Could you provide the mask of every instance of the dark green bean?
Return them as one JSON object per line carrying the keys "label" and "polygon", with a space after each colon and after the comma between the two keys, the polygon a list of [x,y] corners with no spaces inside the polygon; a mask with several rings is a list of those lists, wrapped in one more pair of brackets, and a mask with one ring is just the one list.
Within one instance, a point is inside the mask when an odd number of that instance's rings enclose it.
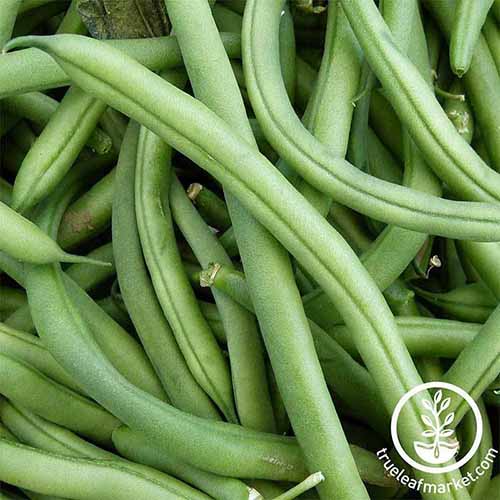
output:
{"label": "dark green bean", "polygon": [[193,183],[188,187],[187,194],[207,223],[213,227],[223,231],[227,230],[231,225],[231,220],[224,201],[213,192],[198,183]]}

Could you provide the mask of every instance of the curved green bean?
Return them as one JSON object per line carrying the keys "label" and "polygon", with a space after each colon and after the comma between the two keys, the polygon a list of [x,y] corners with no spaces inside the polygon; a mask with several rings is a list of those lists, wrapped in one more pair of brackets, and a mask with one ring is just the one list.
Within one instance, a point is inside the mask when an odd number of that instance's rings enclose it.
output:
{"label": "curved green bean", "polygon": [[0,392],[7,397],[45,418],[82,434],[99,443],[109,444],[112,430],[121,423],[105,410],[92,401],[50,379],[37,370],[26,363],[6,354],[0,354]]}
{"label": "curved green bean", "polygon": [[15,330],[0,322],[0,353],[5,354],[20,360],[30,365],[38,370],[48,377],[61,384],[77,392],[82,392],[81,386],[60,366],[46,349],[38,338],[30,334]]}
{"label": "curved green bean", "polygon": [[131,124],[125,136],[117,167],[116,178],[116,195],[113,200],[113,246],[120,288],[125,304],[143,345],[169,398],[175,407],[192,414],[205,418],[218,419],[219,415],[212,402],[193,377],[179,348],[172,331],[164,316],[157,299],[145,264],[139,237],[135,212],[135,200],[134,185],[139,125]]}
{"label": "curved green bean", "polygon": [[114,185],[115,169],[113,169],[102,178],[90,189],[68,207],[61,222],[57,239],[62,248],[73,248],[86,241],[104,232],[109,226],[111,220]]}
{"label": "curved green bean", "polygon": [[135,462],[144,464],[173,475],[183,480],[206,493],[212,497],[221,500],[257,500],[262,497],[255,491],[239,480],[215,475],[181,462],[170,454],[162,452],[154,446],[138,433],[122,425],[113,432],[113,444],[121,455]]}
{"label": "curved green bean", "polygon": [[385,92],[399,116],[432,169],[457,195],[470,200],[498,200],[500,177],[496,172],[492,172],[476,153],[461,139],[432,94],[431,90],[413,65],[395,47],[393,38],[375,6],[368,0],[342,1],[347,15],[371,65],[384,87]]}
{"label": "curved green bean", "polygon": [[[2,100],[5,110],[17,116],[21,116],[26,118],[41,126],[45,126],[58,108],[59,102],[49,96],[39,92],[30,92],[24,94],[7,97]],[[87,142],[88,146],[99,154],[104,154],[110,150],[110,137],[100,129],[96,128],[91,134]]]}
{"label": "curved green bean", "polygon": [[[16,176],[12,196],[12,207],[19,212],[26,212],[49,194],[60,181],[76,159],[96,127],[98,122],[106,107],[104,103],[100,102],[89,96],[76,87],[72,87],[66,94],[33,146],[29,150]],[[108,152],[112,148],[110,139],[104,153]]]}
{"label": "curved green bean", "polygon": [[12,32],[22,1],[23,0],[5,0],[2,4],[2,16],[0,16],[0,48],[2,48],[7,41],[11,38]]}
{"label": "curved green bean", "polygon": [[[347,489],[360,498],[366,498],[366,491],[360,479],[330,397],[314,350],[296,286],[293,282],[289,260],[284,251],[278,248],[276,242],[249,215],[233,191],[230,184],[223,183],[229,210],[233,221],[243,263],[250,277],[250,289],[254,299],[264,338],[280,390],[308,465],[313,470],[321,470],[327,479],[321,486],[321,494],[326,498],[334,494],[343,494]],[[181,47],[195,95],[238,133],[254,150],[256,145],[235,83],[214,22],[205,2],[197,0],[195,4],[199,17],[186,16],[186,3],[168,0],[166,5]],[[290,387],[288,379],[289,369],[297,374],[296,387]],[[277,289],[273,284],[274,276],[280,275],[282,286]],[[286,339],[280,340],[282,330],[289,332]],[[199,32],[204,33],[203,40],[195,36]],[[289,15],[286,9],[281,11],[282,17]],[[281,75],[281,63],[277,66]],[[202,74],[197,67],[204,68]]]}
{"label": "curved green bean", "polygon": [[[497,125],[497,118],[500,114],[500,76],[497,70],[487,43],[483,35],[480,35],[476,45],[469,69],[463,77],[467,95],[471,101],[475,117],[480,129],[485,145],[490,157],[492,166],[497,172],[500,168],[500,130]],[[437,2],[430,0],[424,0],[424,4],[435,18],[445,35],[449,38],[452,28],[456,5],[456,0],[441,0]],[[488,99],[484,99],[487,94]]]}
{"label": "curved green bean", "polygon": [[458,4],[450,41],[450,61],[451,67],[455,74],[461,77],[467,72],[470,66],[474,51],[476,45],[487,16],[494,0],[458,0]]}
{"label": "curved green bean", "polygon": [[4,203],[0,201],[0,218],[2,221],[2,229],[0,232],[0,250],[17,259],[24,262],[42,264],[60,261],[74,263],[88,263],[96,265],[108,265],[86,257],[74,255],[64,252],[54,240],[49,237],[33,223],[16,212]]}
{"label": "curved green bean", "polygon": [[[439,218],[438,213],[446,202],[439,198],[418,193],[415,191],[378,180],[359,171],[346,162],[335,159],[309,134],[304,129],[297,118],[292,114],[277,71],[270,72],[270,68],[276,68],[276,60],[277,48],[270,50],[277,45],[276,34],[281,3],[253,1],[249,3],[247,21],[243,39],[248,90],[255,110],[266,134],[277,151],[307,180],[323,191],[328,192],[339,201],[378,220],[389,222],[417,231],[444,234],[442,230],[434,227]],[[418,211],[418,221],[423,222],[429,214],[425,207],[434,214],[425,228],[416,223],[416,211]],[[498,174],[491,172],[484,164],[484,176],[489,180]],[[444,129],[451,127],[455,136],[457,133],[445,116],[446,123]],[[455,204],[454,216],[458,217],[461,209]],[[461,238],[469,238],[464,232],[465,224],[462,224]],[[391,217],[396,211],[399,221]],[[488,188],[492,189],[494,183],[488,182]],[[424,93],[431,93],[426,85]],[[272,107],[269,100],[272,94]]]}
{"label": "curved green bean", "polygon": [[[137,224],[145,258],[159,302],[171,326],[180,348],[194,377],[221,410],[229,421],[237,421],[234,405],[230,374],[227,363],[216,341],[197,304],[195,296],[182,266],[175,239],[172,220],[167,203],[163,203],[171,172],[164,165],[171,160],[171,149],[161,138],[143,127],[139,134],[135,183],[135,192]],[[179,76],[171,75],[172,81],[176,82]]]}
{"label": "curved green bean", "polygon": [[[236,408],[239,420],[243,426],[266,432],[276,432],[276,427],[269,392],[264,357],[263,343],[254,317],[229,297],[214,289],[212,290],[226,334]],[[173,218],[202,266],[206,266],[211,262],[219,261],[232,268],[232,262],[215,236],[192,205],[177,177],[172,176],[170,189],[169,200]]]}
{"label": "curved green bean", "polygon": [[[131,494],[136,498],[147,498],[153,500],[176,500],[180,498],[191,500],[208,500],[209,497],[171,478],[167,481],[159,479],[152,469],[146,468],[148,474],[139,472],[138,465],[131,469],[123,465],[122,461],[101,460],[70,457],[44,451],[0,438],[0,478],[8,483],[49,495],[55,495],[78,500],[121,500],[130,499]],[[30,474],[25,473],[26,467],[30,469]]]}
{"label": "curved green bean", "polygon": [[[42,51],[33,48],[11,53],[3,54],[0,58],[0,72],[3,76],[0,86],[0,98],[35,91],[39,91],[68,85],[71,81],[58,64],[49,56]],[[182,66],[182,58],[176,38],[172,36],[144,39],[122,40],[107,40],[105,43],[120,49],[154,71]],[[241,54],[241,40],[239,34],[229,33],[222,33],[221,38],[229,56],[233,58],[239,58]],[[25,74],[30,74],[30,78],[25,78]]]}
{"label": "curved green bean", "polygon": [[[357,344],[378,387],[383,388],[383,397],[387,410],[391,411],[401,396],[421,381],[396,330],[395,323],[382,297],[348,246],[325,220],[321,218],[269,164],[250,147],[235,137],[231,129],[201,104],[187,96],[127,57],[102,43],[85,38],[65,35],[63,46],[58,43],[63,35],[45,38],[29,38],[30,42],[49,50],[83,88],[137,119],[162,136],[171,144],[209,171],[243,201],[246,207],[262,220],[311,273],[337,304],[354,332]],[[49,299],[57,298],[45,289],[37,294],[37,304],[39,329],[48,341],[50,325],[43,323],[54,306],[50,306]],[[422,427],[416,412],[410,412],[403,426],[408,440],[421,434]],[[64,342],[50,342],[51,350],[69,367],[68,356],[75,352],[76,346],[71,348]],[[47,267],[30,267],[30,275],[40,279]],[[284,195],[290,200],[285,211],[276,205]],[[93,387],[93,394],[101,388],[101,403],[105,386],[102,380],[98,387]],[[103,359],[85,361],[97,369]],[[217,138],[224,135],[224,149],[218,148]],[[147,83],[151,93],[135,92]],[[125,70],[128,76],[125,82],[120,76]],[[78,342],[80,354],[86,342]],[[239,159],[237,173],[234,168],[235,158]],[[203,457],[197,442],[198,460]],[[83,373],[79,373],[79,381],[86,378]],[[90,44],[93,56],[88,58]],[[196,120],[191,119],[194,112],[197,116]],[[371,301],[364,300],[369,293]],[[247,189],[253,183],[254,189]],[[79,367],[73,366],[74,373]]]}

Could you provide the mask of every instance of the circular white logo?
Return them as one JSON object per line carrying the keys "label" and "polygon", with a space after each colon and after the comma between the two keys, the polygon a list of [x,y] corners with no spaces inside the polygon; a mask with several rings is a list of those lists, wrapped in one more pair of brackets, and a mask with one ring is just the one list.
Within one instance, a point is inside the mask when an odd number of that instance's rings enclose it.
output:
{"label": "circular white logo", "polygon": [[[391,434],[396,449],[402,458],[410,465],[419,471],[435,474],[450,472],[461,467],[471,459],[479,448],[482,439],[483,425],[481,414],[478,406],[469,394],[459,387],[445,382],[430,382],[416,386],[400,399],[393,413],[391,423]],[[417,394],[428,389],[437,389],[432,398],[424,399],[422,403],[420,417],[426,428],[422,433],[423,441],[413,441],[414,452],[426,465],[411,458],[401,445],[398,433],[398,420],[401,412],[405,405]],[[460,445],[457,439],[452,425],[455,419],[454,412],[448,411],[452,398],[443,398],[443,389],[456,393],[469,405],[473,412],[476,424],[476,434],[471,448],[460,460],[447,466],[439,466],[448,462],[457,455]]]}

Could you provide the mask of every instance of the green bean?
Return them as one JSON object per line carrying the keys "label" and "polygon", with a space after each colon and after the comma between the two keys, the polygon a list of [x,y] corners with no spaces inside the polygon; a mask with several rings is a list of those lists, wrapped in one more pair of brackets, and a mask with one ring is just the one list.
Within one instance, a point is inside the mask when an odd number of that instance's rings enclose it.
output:
{"label": "green bean", "polygon": [[[353,111],[352,101],[357,91],[360,74],[360,50],[347,20],[341,8],[336,8],[332,5],[329,11],[326,37],[327,41],[315,89],[310,99],[303,118],[304,123],[310,132],[321,142],[325,144],[333,155],[340,157],[345,157],[348,145],[349,133]],[[329,212],[330,198],[303,181],[298,184],[298,189],[313,206],[324,216]]]}
{"label": "green bean", "polygon": [[[0,464],[0,477],[6,482],[47,494],[59,495],[67,498],[96,500],[105,499],[128,499],[132,495],[136,498],[145,498],[162,500],[184,498],[191,500],[208,500],[209,497],[170,478],[166,481],[158,478],[159,474],[148,468],[143,474],[137,466],[131,469],[123,465],[121,461],[100,460],[70,457],[42,451],[34,448],[1,439],[0,444],[3,459]],[[25,474],[25,467],[29,467],[30,474]]]}
{"label": "green bean", "polygon": [[0,178],[0,201],[6,204],[6,205],[10,205],[12,190],[12,185],[7,181],[2,178]]}
{"label": "green bean", "polygon": [[0,353],[5,354],[22,361],[32,366],[48,377],[61,384],[77,392],[82,392],[80,385],[73,380],[68,374],[54,359],[47,351],[39,339],[32,335],[10,328],[4,324],[0,323]]}
{"label": "green bean", "polygon": [[216,194],[198,183],[193,183],[188,187],[187,194],[196,206],[198,210],[208,224],[222,231],[227,230],[231,225],[231,220],[224,201]]}
{"label": "green bean", "polygon": [[[461,387],[476,400],[485,392],[488,387],[496,378],[500,372],[500,358],[498,354],[500,349],[498,335],[498,324],[500,317],[500,307],[496,308],[483,326],[472,342],[467,345],[444,376],[445,381]],[[451,396],[452,402],[449,408],[456,413],[454,423],[458,424],[469,409],[468,404],[452,392]],[[477,363],[479,358],[481,362]]]}
{"label": "green bean", "polygon": [[113,432],[113,444],[121,455],[135,462],[144,464],[173,475],[183,480],[206,493],[212,497],[221,500],[248,500],[260,498],[256,492],[239,480],[215,475],[181,462],[170,454],[162,452],[145,439],[138,433],[122,425]]}
{"label": "green bean", "polygon": [[486,19],[483,29],[483,35],[485,38],[496,66],[498,72],[500,73],[500,35],[498,25],[494,19],[490,14]]}
{"label": "green bean", "polygon": [[[13,189],[12,200],[12,205],[15,210],[25,212],[36,204],[51,192],[74,162],[96,126],[99,119],[105,109],[106,105],[88,96],[76,87],[72,87],[67,93],[37,140],[24,159],[16,178]],[[108,143],[102,152],[107,153],[111,147],[111,142],[108,137]]]}
{"label": "green bean", "polygon": [[457,242],[460,249],[471,262],[474,268],[481,277],[481,278],[497,300],[500,300],[500,281],[496,273],[491,273],[492,265],[496,266],[496,265],[500,256],[500,246],[495,243],[484,243],[470,242],[461,241]]}
{"label": "green bean", "polygon": [[385,91],[405,126],[433,169],[450,187],[458,195],[470,200],[494,200],[499,198],[495,187],[500,180],[497,174],[488,169],[486,164],[459,138],[458,134],[438,105],[430,90],[416,70],[400,52],[394,49],[393,40],[375,6],[364,0],[355,0],[344,4],[346,12],[375,72],[384,86]]}
{"label": "green bean", "polygon": [[[500,77],[485,39],[480,34],[469,69],[463,77],[467,95],[470,99],[474,111],[474,115],[481,131],[484,142],[491,159],[491,164],[494,169],[500,169],[500,131],[496,124],[500,111]],[[456,6],[455,0],[441,0],[437,2],[426,0],[423,2],[435,18],[446,36],[450,37]],[[487,94],[489,99],[484,99]]]}
{"label": "green bean", "polygon": [[87,29],[81,18],[80,14],[78,12],[78,0],[71,0],[70,6],[68,8],[65,15],[60,24],[57,30],[58,34],[62,33],[85,34],[87,31]]}
{"label": "green bean", "polygon": [[[31,92],[24,94],[11,96],[6,98],[2,101],[4,108],[10,113],[27,118],[40,126],[46,126],[52,116],[58,108],[59,104],[56,100],[40,92]],[[88,146],[99,154],[103,154],[109,151],[110,147],[110,138],[101,130],[97,128],[91,134],[87,142]]]}
{"label": "green bean", "polygon": [[[171,148],[157,136],[143,127],[139,135],[135,184],[136,214],[139,233],[145,258],[159,302],[171,326],[180,348],[194,377],[221,410],[229,421],[237,421],[234,405],[229,369],[220,349],[208,325],[202,315],[183,269],[176,244],[172,220],[167,203],[162,204],[169,182],[170,172],[165,168],[165,164],[171,161]],[[174,74],[169,75],[173,82],[183,83],[183,76]]]}
{"label": "green bean", "polygon": [[427,291],[417,287],[414,288],[418,296],[447,314],[451,315],[459,320],[465,321],[482,323],[487,320],[498,303],[496,298],[491,293],[482,283],[472,283],[452,290],[448,292],[441,292],[439,293]]}
{"label": "green bean", "polygon": [[[347,162],[332,158],[325,149],[307,133],[297,119],[294,119],[281,87],[277,72],[272,73],[272,80],[269,68],[276,68],[276,51],[268,48],[277,44],[275,38],[270,39],[275,31],[276,16],[279,20],[279,3],[250,3],[254,7],[246,9],[249,14],[244,38],[247,85],[254,107],[266,134],[277,151],[312,184],[316,183],[318,188],[325,192],[329,192],[339,201],[376,219],[397,224],[409,229],[444,234],[441,230],[435,230],[438,208],[445,201],[435,197],[424,195],[411,190],[376,180],[352,167]],[[436,210],[432,221],[423,229],[404,208],[411,198],[412,211],[419,207],[418,221],[422,222],[428,215],[423,207],[433,206]],[[397,199],[399,221],[392,219],[395,197]],[[270,104],[266,100],[273,94],[272,116],[270,113]],[[274,27],[263,30],[262,25],[272,23]],[[256,29],[259,24],[260,35],[253,34],[252,29]],[[485,170],[485,177],[492,177],[494,173]],[[453,215],[458,217],[459,209],[457,204]],[[375,190],[378,194],[376,200],[372,200]],[[462,224],[461,237],[468,238],[464,233]],[[446,121],[445,129],[451,126],[448,119]],[[250,39],[251,43],[245,43],[246,37]],[[454,178],[460,177],[454,171]],[[426,86],[425,93],[430,91]]]}
{"label": "green bean", "polygon": [[[68,77],[60,67],[53,59],[37,49],[27,49],[9,54],[3,54],[0,60],[0,71],[3,77],[0,86],[0,98],[68,85],[70,81]],[[128,54],[154,71],[182,66],[182,57],[175,37],[158,37],[160,38],[125,40],[107,40],[105,43],[123,50]],[[229,57],[235,58],[240,57],[241,49],[240,36],[232,33],[222,33],[221,37]],[[25,78],[25,74],[30,74],[31,78]]]}
{"label": "green bean", "polygon": [[71,457],[91,458],[97,460],[109,460],[120,462],[122,470],[128,470],[133,473],[137,473],[159,484],[176,489],[178,494],[183,498],[189,497],[192,492],[191,488],[178,481],[150,468],[129,462],[84,440],[71,432],[33,414],[25,409],[15,405],[11,402],[0,401],[0,416],[9,429],[22,443],[39,448],[45,451]]}
{"label": "green bean", "polygon": [[[492,430],[484,403],[480,398],[478,405],[483,422],[483,429],[481,442],[477,451],[470,461],[465,464],[462,469],[462,475],[465,476],[476,473],[477,468],[493,447]],[[488,470],[484,471],[482,475],[478,476],[476,481],[471,484],[468,489],[472,500],[481,500],[490,498],[485,495],[488,489],[492,473],[491,467]],[[460,440],[463,449],[470,449],[474,441],[476,430],[476,421],[473,413],[469,412],[464,418],[462,422]]]}
{"label": "green bean", "polygon": [[113,243],[107,243],[91,251],[87,256],[110,264],[108,267],[103,267],[92,269],[86,264],[74,264],[67,268],[65,272],[68,276],[84,290],[88,291],[93,289],[113,276],[116,272],[115,268],[113,250]]}
{"label": "green bean", "polygon": [[181,353],[171,329],[164,316],[155,294],[144,260],[140,243],[135,212],[134,180],[139,126],[132,124],[129,128],[124,140],[117,167],[116,182],[117,186],[116,195],[113,200],[113,245],[120,288],[123,298],[142,343],[168,396],[174,406],[189,413],[211,419],[218,419],[219,415],[213,404],[191,374]]}
{"label": "green bean", "polygon": [[0,418],[9,431],[22,443],[43,450],[67,456],[78,457],[85,457],[99,459],[114,459],[114,455],[82,439],[69,430],[42,418],[29,411],[25,408],[2,398],[0,401]]}
{"label": "green bean", "polygon": [[[232,189],[231,184],[222,183],[225,189],[228,208],[235,227],[236,235],[244,266],[248,271],[249,283],[264,339],[284,402],[296,434],[306,457],[308,467],[322,471],[327,479],[321,486],[322,495],[326,496],[349,490],[360,498],[366,498],[366,491],[358,475],[337,415],[332,403],[313,347],[310,333],[293,278],[288,257],[268,233],[251,218]],[[242,102],[233,79],[228,59],[224,51],[214,22],[204,2],[196,0],[196,9],[201,15],[196,20],[186,14],[186,6],[179,2],[169,0],[166,4],[169,15],[177,34],[191,83],[198,98],[237,131],[238,135],[248,142],[252,151],[256,150],[256,143],[251,133]],[[296,387],[290,387],[288,380],[289,369],[297,374]],[[272,289],[276,275],[280,275],[281,287]],[[289,332],[284,342],[278,338],[283,330]],[[195,38],[195,33],[204,33],[204,39]],[[286,10],[280,10],[280,15],[287,16]],[[298,385],[302,388],[297,399]],[[198,70],[200,66],[206,70],[202,73]],[[307,418],[303,415],[307,407]]]}
{"label": "green bean", "polygon": [[[95,95],[144,123],[167,140],[174,147],[187,155],[209,171],[243,201],[248,209],[262,220],[312,274],[318,282],[336,302],[355,333],[356,341],[378,387],[383,388],[383,396],[387,410],[391,411],[401,396],[421,381],[397,332],[395,324],[383,299],[347,245],[335,232],[293,189],[269,164],[250,147],[234,136],[232,129],[204,107],[127,57],[102,43],[81,37],[64,36],[63,48],[58,42],[63,35],[55,37],[28,39],[51,51],[78,84]],[[50,347],[67,368],[71,366],[80,381],[89,380],[89,367],[98,368],[103,358],[85,359],[86,375],[67,359],[78,349],[81,357],[84,344],[71,335],[71,344],[58,336],[58,342],[51,342]],[[60,294],[60,288],[56,286],[55,291],[40,289],[36,295],[37,322],[42,336],[48,341],[50,333],[46,318],[54,310],[50,303],[53,298],[60,304],[56,291]],[[406,429],[404,435],[411,439],[422,430],[419,418],[410,416],[402,426]],[[40,274],[52,270],[39,266],[30,268],[30,276],[40,279]],[[99,389],[101,404],[104,389],[109,390],[102,376],[97,387],[93,387],[93,396]],[[286,211],[274,205],[284,196],[289,200]],[[146,84],[155,92],[147,93],[133,92]],[[217,137],[224,136],[224,149],[217,148]],[[197,444],[199,462],[205,455],[200,450],[201,440]],[[131,92],[141,105],[135,104],[128,98]],[[232,168],[238,157],[238,178]],[[65,330],[67,340],[72,329],[68,324]],[[128,77],[126,81],[119,77],[126,70]],[[198,116],[197,120],[188,119],[194,111]],[[106,365],[106,373],[117,374]],[[191,140],[197,141],[198,147],[192,147]],[[92,58],[88,57],[90,44],[92,48]],[[253,183],[255,187],[251,191],[246,187]],[[95,347],[92,348],[92,358],[96,356]],[[60,329],[51,329],[54,336]],[[102,80],[108,82],[105,87],[100,84]],[[368,293],[371,301],[365,300]],[[153,439],[156,434],[150,430]],[[158,118],[159,108],[162,118]]]}
{"label": "green bean", "polygon": [[488,13],[492,5],[494,0],[458,0],[458,5],[450,40],[450,61],[453,72],[461,77],[468,71],[478,39],[480,35]]}
{"label": "green bean", "polygon": [[487,491],[487,493],[484,498],[490,500],[499,500],[500,498],[500,474],[496,476],[490,481],[489,487]]}
{"label": "green bean", "polygon": [[21,0],[5,0],[2,5],[2,15],[0,19],[0,49],[10,39],[17,15],[21,4]]}
{"label": "green bean", "polygon": [[60,424],[103,444],[110,443],[111,432],[119,424],[118,420],[92,401],[50,379],[37,370],[26,363],[6,354],[0,354],[1,383],[0,392],[7,397],[19,403],[47,419]]}
{"label": "green bean", "polygon": [[[213,294],[220,313],[226,334],[236,408],[239,420],[243,426],[266,432],[274,432],[276,429],[267,381],[262,342],[255,318],[241,306],[214,288]],[[169,199],[174,220],[197,257],[202,266],[206,266],[212,262],[217,261],[232,267],[232,263],[215,236],[193,206],[177,178],[172,176]]]}
{"label": "green bean", "polygon": [[5,286],[0,286],[0,311],[8,311],[17,309],[22,306],[26,304],[26,299],[25,295],[22,291],[18,289]]}
{"label": "green bean", "polygon": [[[73,301],[80,307],[85,320],[96,335],[100,346],[109,357],[117,368],[133,383],[161,399],[166,397],[160,383],[139,344],[122,328],[105,313],[77,284],[63,273],[64,286],[69,290]],[[46,215],[51,234],[56,234],[60,220],[70,201],[79,190],[82,176],[86,176],[87,172],[82,169],[72,169],[53,194],[47,201],[42,209]]]}
{"label": "green bean", "polygon": [[58,246],[56,242],[43,233],[36,225],[13,210],[3,202],[0,202],[0,217],[2,221],[2,229],[0,239],[0,249],[16,259],[26,262],[43,264],[57,261],[77,263],[90,263],[96,265],[103,265],[103,263],[84,257],[70,254],[65,252]]}
{"label": "green bean", "polygon": [[57,239],[62,248],[73,248],[86,241],[102,233],[109,227],[112,213],[112,204],[114,189],[114,185],[115,169],[113,169],[101,179],[89,190],[71,204],[66,211],[62,220]]}

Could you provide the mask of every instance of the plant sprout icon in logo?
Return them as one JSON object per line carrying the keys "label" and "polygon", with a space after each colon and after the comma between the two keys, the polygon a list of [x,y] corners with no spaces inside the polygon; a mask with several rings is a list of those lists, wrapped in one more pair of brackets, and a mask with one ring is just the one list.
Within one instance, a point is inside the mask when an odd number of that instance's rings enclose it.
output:
{"label": "plant sprout icon in logo", "polygon": [[455,434],[454,430],[446,427],[454,422],[454,412],[449,412],[444,416],[445,412],[449,407],[452,399],[448,397],[443,400],[443,395],[442,390],[437,390],[431,402],[428,398],[423,400],[423,405],[428,414],[422,414],[421,418],[423,422],[429,429],[422,432],[422,435],[427,438],[432,438],[432,443],[422,442],[414,442],[414,448],[419,457],[429,464],[442,464],[447,462],[453,458],[458,453],[459,447],[459,442],[454,438]]}
{"label": "plant sprout icon in logo", "polygon": [[[391,434],[395,448],[404,461],[417,470],[433,474],[441,474],[453,471],[465,465],[474,455],[479,448],[482,439],[483,425],[481,414],[478,406],[469,394],[459,387],[449,383],[436,381],[422,384],[415,387],[401,397],[394,410],[391,421]],[[411,457],[402,446],[398,432],[398,420],[403,409],[410,400],[420,393],[432,389],[436,391],[431,399],[423,397],[420,417],[426,428],[422,433],[424,440],[413,441],[413,448],[412,453],[415,457]],[[459,444],[452,426],[456,425],[454,412],[450,410],[451,402],[451,397],[443,397],[443,390],[450,391],[461,398],[468,405],[474,416],[476,427],[476,433],[471,447],[458,461],[453,461],[459,450]]]}

